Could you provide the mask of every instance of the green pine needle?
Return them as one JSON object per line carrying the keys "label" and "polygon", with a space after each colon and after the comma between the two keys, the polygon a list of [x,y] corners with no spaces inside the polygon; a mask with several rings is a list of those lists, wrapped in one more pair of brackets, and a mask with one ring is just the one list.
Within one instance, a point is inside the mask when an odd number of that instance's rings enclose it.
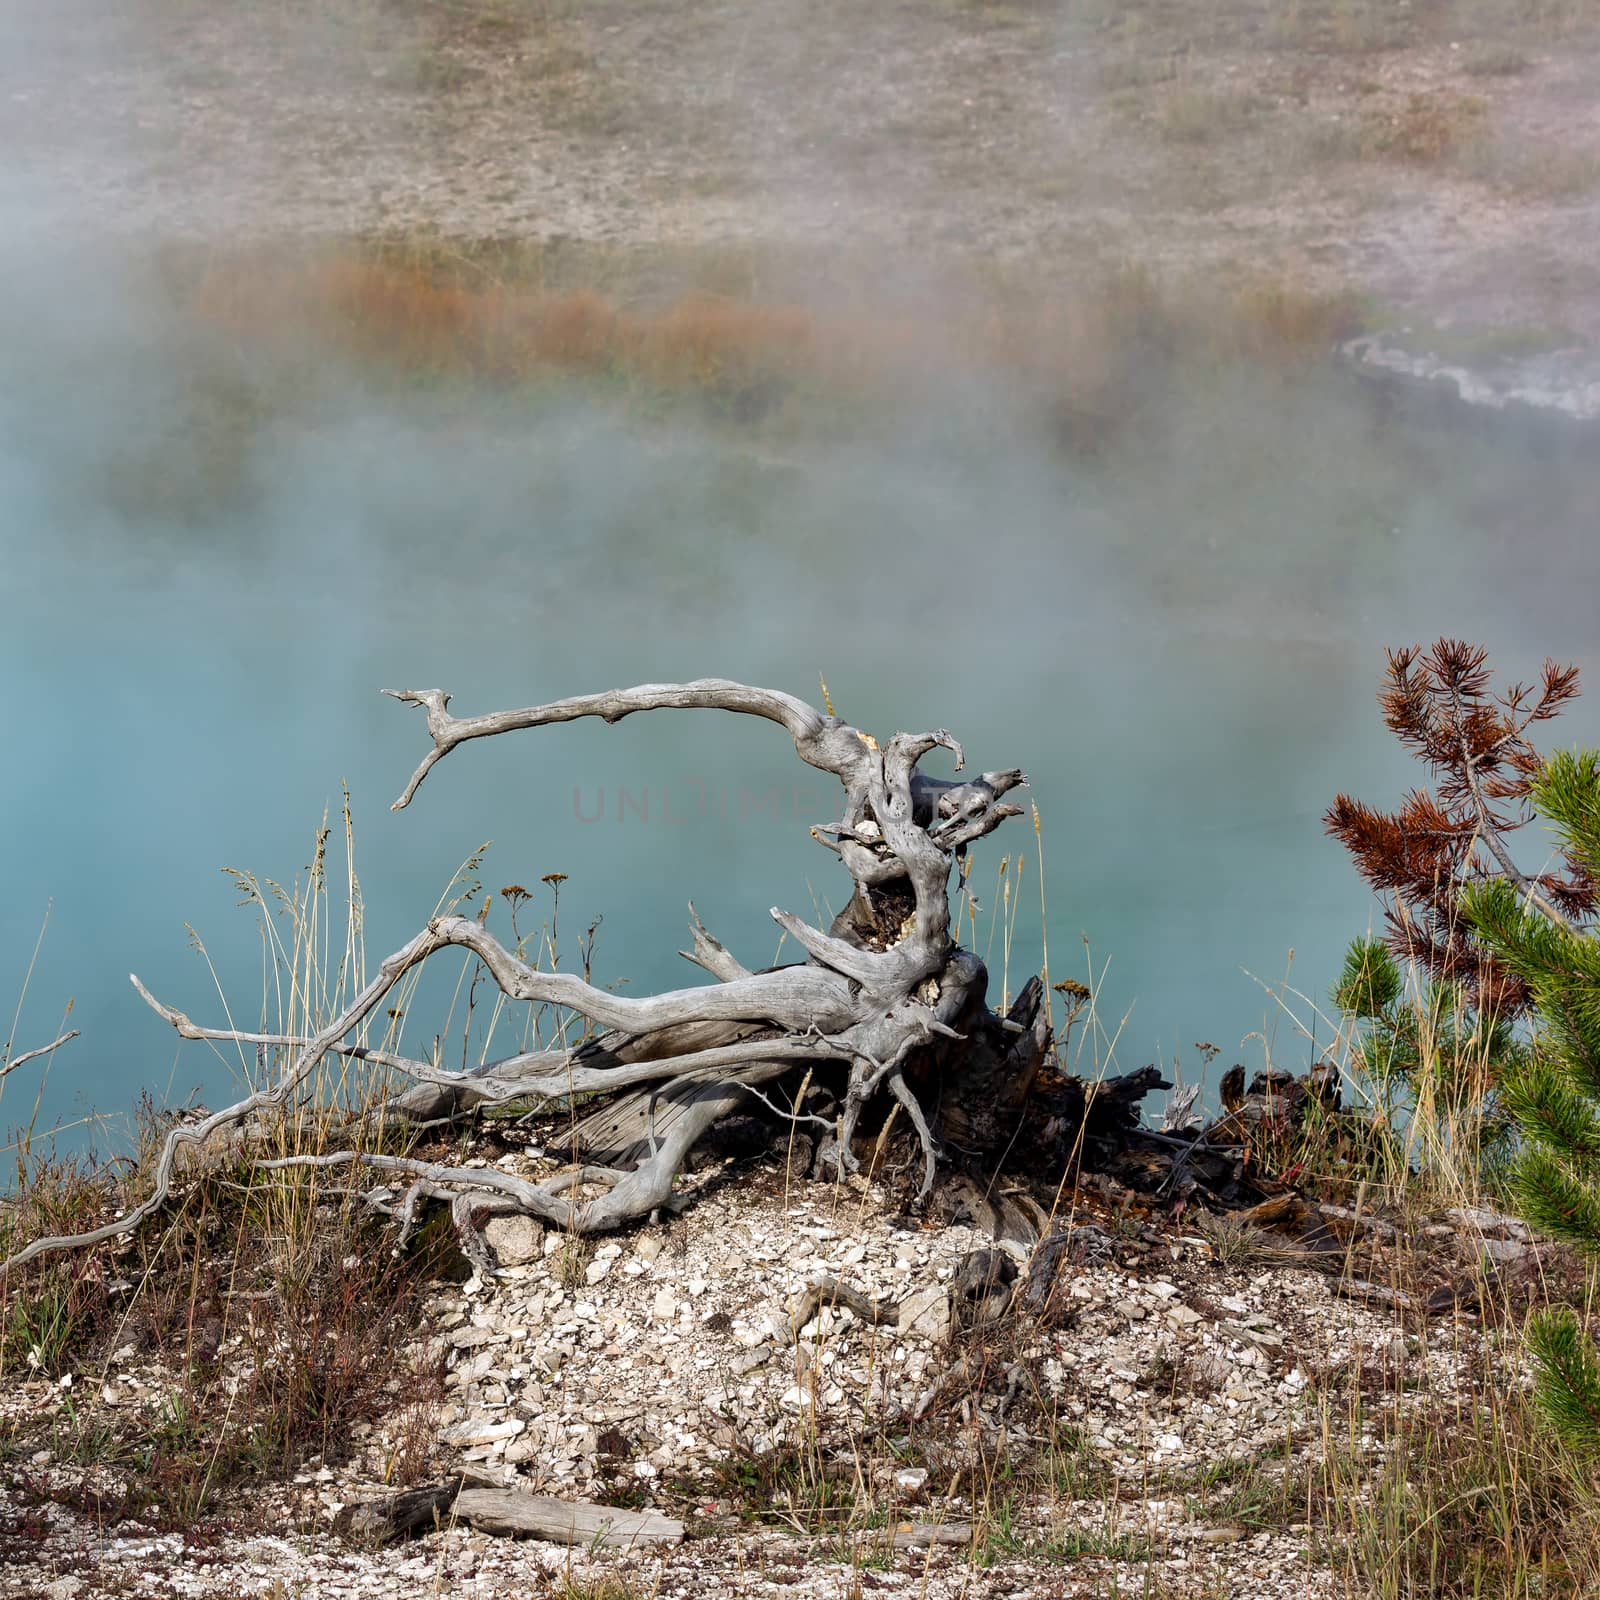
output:
{"label": "green pine needle", "polygon": [[1518,1155],[1509,1173],[1509,1187],[1521,1216],[1535,1228],[1591,1254],[1600,1254],[1600,1185],[1575,1174],[1559,1158],[1542,1146],[1529,1144]]}
{"label": "green pine needle", "polygon": [[1399,998],[1404,985],[1400,968],[1381,939],[1369,937],[1353,939],[1346,953],[1340,978],[1334,990],[1334,1002],[1343,1011],[1354,1016],[1369,1019],[1377,1019]]}
{"label": "green pine needle", "polygon": [[1577,1316],[1567,1308],[1539,1311],[1529,1321],[1525,1336],[1538,1365],[1534,1400],[1559,1438],[1576,1453],[1588,1456],[1600,1455],[1600,1357]]}

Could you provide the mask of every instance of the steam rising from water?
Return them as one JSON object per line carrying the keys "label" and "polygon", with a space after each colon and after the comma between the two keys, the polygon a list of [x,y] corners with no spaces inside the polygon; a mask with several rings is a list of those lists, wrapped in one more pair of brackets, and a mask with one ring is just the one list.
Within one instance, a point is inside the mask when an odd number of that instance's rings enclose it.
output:
{"label": "steam rising from water", "polygon": [[[254,1021],[261,987],[259,945],[221,866],[289,879],[308,857],[312,829],[349,781],[374,954],[411,935],[464,855],[491,837],[488,888],[565,871],[563,919],[574,930],[602,914],[599,973],[642,991],[694,980],[677,958],[687,899],[743,960],[762,965],[778,953],[769,904],[825,918],[844,877],[806,833],[829,804],[772,728],[721,718],[659,718],[545,731],[463,749],[434,774],[407,813],[386,810],[424,746],[420,721],[376,690],[443,685],[468,712],[644,680],[725,674],[812,695],[821,670],[841,714],[872,730],[949,726],[978,768],[1022,764],[1042,814],[1052,976],[1105,977],[1099,1008],[1123,1068],[1216,1041],[1228,1063],[1275,1008],[1244,970],[1277,980],[1293,946],[1295,982],[1321,997],[1370,903],[1318,817],[1340,787],[1382,799],[1416,777],[1386,742],[1371,702],[1385,645],[1450,632],[1483,637],[1504,669],[1527,672],[1547,650],[1595,666],[1593,467],[1524,439],[1448,430],[1377,405],[1347,378],[1171,372],[1161,401],[1093,462],[1065,456],[1021,395],[977,374],[887,408],[847,442],[752,448],[693,409],[645,424],[583,395],[379,388],[331,362],[313,393],[285,400],[283,374],[177,318],[124,250],[82,229],[55,229],[46,187],[0,203],[0,571],[6,604],[0,658],[6,693],[0,996],[20,990],[44,909],[54,907],[16,1041],[46,1039],[69,996],[85,1036],[55,1068],[45,1118],[129,1102],[137,1091],[222,1093],[226,1067],[175,1045],[126,985],[129,968],[198,1019],[224,1014],[207,966],[186,948],[185,922],[200,930],[236,1020]],[[1027,856],[1009,973],[1012,990],[1040,961],[1036,840],[1021,820],[986,846],[972,873],[984,949],[1001,853]],[[27,1113],[15,1084],[0,1122]],[[988,950],[999,988],[1003,934]]]}

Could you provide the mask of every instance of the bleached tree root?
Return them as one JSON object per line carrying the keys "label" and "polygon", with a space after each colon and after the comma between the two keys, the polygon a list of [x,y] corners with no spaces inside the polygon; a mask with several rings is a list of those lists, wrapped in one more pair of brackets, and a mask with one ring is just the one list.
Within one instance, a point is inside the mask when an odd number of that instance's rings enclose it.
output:
{"label": "bleached tree root", "polygon": [[[101,1242],[132,1231],[166,1201],[181,1148],[291,1104],[329,1053],[408,1076],[414,1087],[387,1104],[394,1116],[424,1121],[481,1103],[570,1104],[575,1095],[612,1097],[608,1127],[630,1133],[642,1156],[634,1165],[592,1164],[537,1184],[488,1168],[452,1167],[354,1148],[258,1163],[264,1168],[358,1166],[408,1180],[406,1191],[374,1190],[372,1202],[410,1218],[423,1197],[449,1200],[469,1255],[486,1261],[473,1214],[516,1211],[581,1234],[616,1229],[672,1205],[674,1181],[693,1145],[707,1130],[787,1072],[834,1070],[844,1077],[836,1150],[841,1167],[854,1168],[851,1140],[865,1108],[884,1093],[903,1107],[923,1151],[921,1199],[933,1188],[940,1151],[933,1106],[948,1112],[969,1139],[982,1136],[984,1122],[1019,1109],[1050,1040],[1036,979],[1004,1018],[987,1010],[984,964],[951,938],[948,892],[951,869],[966,848],[1022,809],[1000,798],[1026,780],[1015,768],[951,782],[920,773],[921,758],[942,747],[963,764],[961,748],[946,731],[896,735],[885,743],[784,693],[713,679],[683,684],[647,685],[473,718],[452,717],[443,691],[384,691],[424,709],[432,745],[395,805],[406,807],[436,763],[470,739],[589,717],[615,722],[638,711],[699,708],[757,716],[785,726],[802,761],[837,776],[845,792],[840,821],[811,833],[840,859],[854,880],[851,902],[826,932],[776,907],[770,915],[807,955],[805,962],[759,973],[743,967],[692,915],[690,960],[718,981],[641,998],[616,995],[565,972],[537,970],[475,920],[440,916],[382,963],[370,984],[318,1034],[302,1037],[203,1027],[134,983],[143,997],[186,1040],[232,1040],[286,1051],[278,1079],[232,1106],[169,1132],[157,1160],[153,1193],[127,1216],[83,1235],[38,1239],[0,1266],[0,1276],[46,1252]],[[408,973],[447,947],[469,952],[508,999],[570,1009],[606,1032],[579,1048],[522,1053],[462,1074],[351,1040]]]}

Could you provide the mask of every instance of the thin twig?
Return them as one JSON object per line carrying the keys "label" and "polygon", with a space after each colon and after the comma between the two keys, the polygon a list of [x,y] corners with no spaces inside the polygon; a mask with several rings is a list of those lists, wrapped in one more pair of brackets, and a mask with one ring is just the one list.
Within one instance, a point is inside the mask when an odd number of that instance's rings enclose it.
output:
{"label": "thin twig", "polygon": [[7,1075],[29,1061],[48,1054],[70,1040],[80,1036],[81,1030],[74,1029],[64,1033],[49,1044],[33,1049],[0,1064],[0,1080],[4,1079]]}

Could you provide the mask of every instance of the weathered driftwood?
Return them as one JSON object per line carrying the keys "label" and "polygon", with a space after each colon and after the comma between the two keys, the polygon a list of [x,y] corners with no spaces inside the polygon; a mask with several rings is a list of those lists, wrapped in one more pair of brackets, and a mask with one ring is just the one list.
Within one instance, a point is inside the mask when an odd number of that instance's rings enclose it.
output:
{"label": "weathered driftwood", "polygon": [[651,1511],[639,1512],[585,1502],[570,1502],[511,1489],[465,1488],[455,1497],[451,1513],[455,1520],[466,1522],[483,1532],[503,1536],[525,1536],[569,1545],[632,1548],[682,1542],[684,1524]]}
{"label": "weathered driftwood", "polygon": [[[287,1061],[276,1080],[234,1105],[169,1132],[158,1158],[151,1195],[124,1217],[83,1235],[38,1239],[0,1266],[0,1274],[47,1251],[99,1242],[133,1230],[166,1201],[180,1148],[292,1103],[326,1055],[340,1052],[410,1077],[416,1085],[392,1109],[424,1120],[481,1101],[568,1105],[574,1093],[613,1096],[606,1125],[607,1156],[539,1184],[486,1168],[449,1166],[356,1148],[280,1159],[262,1166],[365,1167],[395,1178],[371,1198],[409,1218],[424,1196],[448,1200],[470,1254],[488,1263],[476,1223],[488,1213],[522,1212],[581,1234],[614,1229],[669,1205],[675,1177],[696,1140],[772,1080],[794,1071],[834,1071],[841,1080],[841,1103],[830,1154],[841,1170],[857,1168],[852,1139],[868,1103],[886,1094],[903,1110],[923,1149],[922,1197],[932,1189],[940,1150],[930,1109],[964,1148],[992,1148],[1010,1138],[1051,1039],[1040,982],[1032,979],[1004,1017],[988,1010],[985,965],[953,942],[948,894],[951,869],[967,847],[1022,810],[1001,798],[1026,780],[1015,768],[957,781],[929,777],[917,765],[934,749],[946,749],[963,766],[962,748],[945,730],[895,735],[886,743],[790,695],[714,678],[684,684],[652,684],[471,718],[453,717],[442,690],[384,691],[425,711],[432,746],[394,806],[406,807],[433,766],[468,740],[591,717],[613,722],[643,710],[710,709],[763,718],[785,727],[801,760],[838,778],[845,793],[839,822],[810,830],[852,875],[852,899],[826,932],[777,907],[770,914],[807,956],[803,962],[763,972],[747,969],[693,917],[689,959],[717,982],[640,998],[619,996],[565,972],[537,970],[475,920],[442,915],[388,957],[354,1001],[315,1036],[302,1038],[205,1027],[138,990],[184,1039],[230,1039],[285,1049]],[[409,971],[446,948],[470,953],[507,998],[570,1009],[607,1031],[583,1048],[525,1053],[464,1074],[350,1042]]]}
{"label": "weathered driftwood", "polygon": [[350,1507],[342,1518],[342,1530],[361,1542],[380,1544],[430,1530],[448,1521],[450,1509],[463,1486],[463,1480],[458,1477],[444,1483],[421,1487]]}
{"label": "weathered driftwood", "polygon": [[941,1546],[966,1547],[973,1541],[973,1525],[969,1522],[949,1522],[945,1523],[903,1523],[895,1525],[892,1531],[892,1545],[895,1550]]}
{"label": "weathered driftwood", "polygon": [[536,1495],[500,1485],[471,1481],[459,1474],[442,1483],[411,1490],[351,1508],[343,1525],[351,1535],[368,1543],[381,1543],[422,1532],[449,1522],[463,1522],[490,1534],[531,1537],[574,1546],[638,1547],[682,1542],[684,1524],[659,1514]]}
{"label": "weathered driftwood", "polygon": [[1409,1311],[1415,1308],[1417,1302],[1411,1295],[1395,1287],[1354,1278],[1346,1277],[1334,1280],[1334,1292],[1346,1298],[1385,1306],[1397,1311]]}

